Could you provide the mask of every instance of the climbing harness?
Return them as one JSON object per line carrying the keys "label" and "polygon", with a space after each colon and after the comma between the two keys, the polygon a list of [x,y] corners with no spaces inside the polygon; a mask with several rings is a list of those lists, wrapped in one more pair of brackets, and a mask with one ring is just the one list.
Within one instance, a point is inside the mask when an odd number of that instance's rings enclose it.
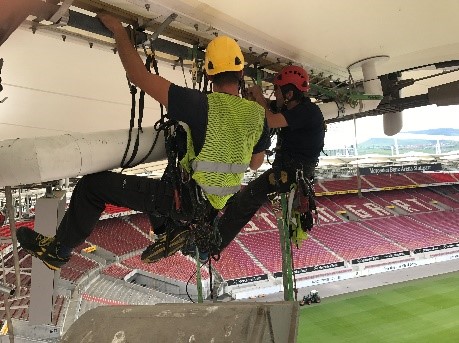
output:
{"label": "climbing harness", "polygon": [[[269,175],[269,181],[272,186],[273,184],[278,191],[268,194],[268,198],[271,202],[278,226],[282,256],[282,270],[284,289],[284,300],[290,300],[297,299],[297,293],[295,271],[293,256],[293,243],[299,248],[304,240],[308,239],[308,233],[312,228],[318,219],[317,210],[314,197],[315,195],[312,182],[304,176],[303,167],[295,169],[295,181],[291,183],[289,179],[292,173],[284,170],[273,170],[273,173]],[[284,186],[290,183],[290,190],[286,190]]]}
{"label": "climbing harness", "polygon": [[[171,236],[173,230],[180,226],[184,227],[188,230],[186,242],[184,247],[195,247],[197,264],[197,269],[190,277],[187,286],[192,277],[196,274],[198,289],[198,300],[202,303],[202,287],[200,275],[200,270],[199,251],[204,252],[208,252],[208,261],[209,274],[212,282],[212,274],[211,259],[218,261],[220,258],[220,246],[222,241],[218,227],[218,211],[212,207],[210,203],[206,198],[202,190],[188,172],[182,168],[180,161],[186,152],[186,132],[179,123],[170,120],[164,125],[168,128],[165,134],[166,153],[168,158],[168,163],[165,171],[161,179],[165,183],[170,184],[173,194],[173,205],[165,220],[165,232],[166,238]],[[166,239],[165,254],[168,255],[169,247],[169,240]],[[190,253],[194,256],[194,250]],[[213,290],[210,295],[213,297]]]}
{"label": "climbing harness", "polygon": [[[221,240],[217,226],[217,215],[218,211],[212,207],[210,203],[206,198],[202,190],[188,172],[182,168],[180,162],[186,151],[186,132],[178,122],[169,119],[163,126],[165,129],[165,144],[168,163],[161,179],[161,181],[169,186],[173,194],[173,204],[167,216],[165,227],[166,227],[166,235],[170,234],[173,228],[180,226],[186,227],[189,231],[189,235],[187,244],[194,244],[198,247],[200,251],[205,251],[211,253],[219,251]],[[220,258],[217,252],[212,257],[217,260]]]}
{"label": "climbing harness", "polygon": [[299,248],[302,242],[308,238],[307,232],[311,231],[314,224],[318,222],[318,214],[315,199],[315,194],[312,182],[308,179],[304,177],[302,168],[296,171],[296,184],[292,186],[291,192],[289,197],[288,216],[290,229],[290,233],[292,240],[297,246]]}

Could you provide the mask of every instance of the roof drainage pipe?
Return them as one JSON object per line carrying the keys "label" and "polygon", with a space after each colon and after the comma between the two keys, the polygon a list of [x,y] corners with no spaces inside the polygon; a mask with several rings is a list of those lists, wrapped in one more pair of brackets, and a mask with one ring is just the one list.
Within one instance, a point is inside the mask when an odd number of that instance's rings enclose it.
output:
{"label": "roof drainage pipe", "polygon": [[[126,148],[129,135],[128,130],[115,130],[113,131],[96,132],[87,134],[75,133],[49,137],[25,138],[0,141],[0,187],[9,186],[15,186],[53,181],[118,168]],[[158,132],[152,127],[146,127],[140,134],[138,151],[136,157],[132,163],[134,164],[144,158],[150,150]],[[164,134],[160,133],[155,147],[145,162],[152,162],[166,159]],[[135,138],[137,134],[136,128],[132,133],[131,147],[127,155],[127,160],[131,156]]]}

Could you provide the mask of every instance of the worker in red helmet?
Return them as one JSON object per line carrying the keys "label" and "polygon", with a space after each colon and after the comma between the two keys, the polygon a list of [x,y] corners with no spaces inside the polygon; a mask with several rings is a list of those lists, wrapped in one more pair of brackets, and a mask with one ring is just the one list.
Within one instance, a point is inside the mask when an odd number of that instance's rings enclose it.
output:
{"label": "worker in red helmet", "polygon": [[[209,253],[213,255],[217,254],[225,248],[251,219],[262,205],[268,201],[268,194],[290,192],[292,185],[299,183],[298,174],[310,182],[314,179],[315,168],[324,145],[325,130],[324,119],[320,109],[307,95],[310,87],[308,73],[301,67],[290,65],[283,68],[273,79],[275,100],[269,102],[265,99],[259,86],[254,86],[248,90],[249,96],[265,108],[265,114],[268,125],[271,129],[278,129],[275,157],[272,167],[250,183],[230,199],[224,213],[219,220],[217,226],[222,239],[219,251]],[[310,226],[305,229],[310,230],[313,222]]]}

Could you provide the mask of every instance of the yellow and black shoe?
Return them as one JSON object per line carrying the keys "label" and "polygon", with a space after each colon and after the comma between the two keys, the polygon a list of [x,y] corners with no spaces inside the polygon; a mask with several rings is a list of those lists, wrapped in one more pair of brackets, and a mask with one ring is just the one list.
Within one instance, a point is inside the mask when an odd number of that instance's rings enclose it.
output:
{"label": "yellow and black shoe", "polygon": [[190,232],[186,227],[178,227],[171,230],[170,232],[160,235],[156,241],[152,244],[147,247],[143,252],[141,256],[141,260],[146,263],[153,263],[163,258],[170,256],[174,254],[182,248],[186,243],[188,239]]}
{"label": "yellow and black shoe", "polygon": [[57,270],[59,269],[70,260],[71,255],[65,256],[59,256],[59,243],[55,241],[55,237],[48,237],[36,232],[28,227],[20,227],[17,231],[17,239],[23,249],[27,252],[41,260],[50,270]]}

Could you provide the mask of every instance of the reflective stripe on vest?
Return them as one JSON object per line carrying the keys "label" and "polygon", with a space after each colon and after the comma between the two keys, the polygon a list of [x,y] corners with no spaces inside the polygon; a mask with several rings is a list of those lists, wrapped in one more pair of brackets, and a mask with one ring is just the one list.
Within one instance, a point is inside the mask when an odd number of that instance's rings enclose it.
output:
{"label": "reflective stripe on vest", "polygon": [[202,161],[196,161],[195,159],[192,163],[192,167],[194,171],[208,172],[229,173],[239,174],[240,173],[244,173],[247,169],[249,165],[247,164],[224,163],[220,162]]}
{"label": "reflective stripe on vest", "polygon": [[199,185],[201,188],[205,193],[220,196],[224,196],[233,194],[239,191],[241,187],[240,185],[228,187],[224,187],[212,186],[201,184]]}

